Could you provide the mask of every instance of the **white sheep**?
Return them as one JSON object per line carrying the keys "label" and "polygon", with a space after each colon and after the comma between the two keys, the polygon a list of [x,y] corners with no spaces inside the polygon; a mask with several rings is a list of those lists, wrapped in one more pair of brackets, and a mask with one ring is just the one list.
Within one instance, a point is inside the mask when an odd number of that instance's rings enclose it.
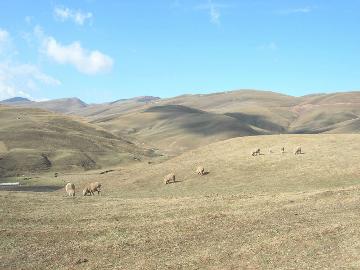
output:
{"label": "white sheep", "polygon": [[66,192],[68,195],[69,196],[75,196],[75,185],[72,183],[67,183],[65,187]]}
{"label": "white sheep", "polygon": [[175,174],[173,173],[171,173],[169,174],[164,177],[164,182],[165,184],[169,184],[171,182],[175,183]]}
{"label": "white sheep", "polygon": [[205,174],[205,170],[203,166],[198,166],[196,170],[196,173],[199,175],[204,175]]}
{"label": "white sheep", "polygon": [[98,195],[100,195],[102,184],[98,182],[94,182],[92,183],[91,183],[84,188],[83,192],[83,196],[86,196],[87,194],[92,195],[94,195],[94,192],[98,191]]}

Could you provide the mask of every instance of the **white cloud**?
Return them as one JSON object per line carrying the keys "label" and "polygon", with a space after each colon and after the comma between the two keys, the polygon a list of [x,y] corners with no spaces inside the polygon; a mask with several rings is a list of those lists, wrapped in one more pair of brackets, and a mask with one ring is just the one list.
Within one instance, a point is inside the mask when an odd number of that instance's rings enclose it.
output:
{"label": "white cloud", "polygon": [[67,45],[64,45],[57,41],[54,37],[50,36],[46,36],[43,31],[39,26],[36,26],[34,30],[35,35],[41,42],[41,51],[48,57],[56,62],[60,64],[68,64],[72,65],[80,72],[85,74],[92,75],[109,71],[112,69],[114,61],[111,57],[97,50],[90,50],[83,48],[80,42],[76,41],[71,43]]}
{"label": "white cloud", "polygon": [[74,42],[68,45],[63,45],[58,42],[52,37],[47,37],[44,41],[43,45],[46,55],[52,59],[56,62],[62,64],[69,64],[74,65],[77,70],[83,73],[88,74],[95,74],[111,70],[113,65],[113,59],[97,50],[92,51],[88,51],[81,46],[80,42]]}
{"label": "white cloud", "polygon": [[62,83],[58,80],[52,77],[41,72],[38,67],[30,64],[19,64],[8,61],[0,62],[0,100],[18,96],[26,97],[34,100],[30,93],[39,90],[40,85],[57,86]]}
{"label": "white cloud", "polygon": [[85,49],[81,46],[80,42],[76,41],[67,45],[63,45],[54,38],[50,36],[46,36],[43,31],[39,26],[36,26],[34,30],[35,35],[40,39],[41,43],[41,51],[48,57],[56,62],[60,64],[69,64],[74,66],[80,72],[85,74],[92,75],[109,71],[112,69],[114,61],[111,57],[97,50],[92,51]]}
{"label": "white cloud", "polygon": [[75,11],[68,8],[62,7],[56,7],[54,10],[54,15],[58,20],[63,21],[71,20],[77,24],[80,25],[84,25],[84,24],[87,20],[91,20],[93,18],[93,14],[90,12],[83,12],[79,10]]}
{"label": "white cloud", "polygon": [[[19,63],[13,60],[17,54],[15,47],[12,44],[12,39],[10,33],[5,30],[1,29],[0,30],[0,100],[17,96],[27,97],[33,99],[31,93],[39,90],[41,86],[45,85],[48,86],[57,86],[61,84],[60,81],[44,73],[35,65]],[[1,52],[5,47],[5,53],[1,53]]]}
{"label": "white cloud", "polygon": [[303,13],[309,13],[313,11],[313,8],[311,7],[304,7],[300,8],[296,8],[290,9],[279,10],[277,13],[286,15],[290,14]]}
{"label": "white cloud", "polygon": [[225,4],[221,4],[215,3],[211,0],[207,0],[209,1],[205,4],[197,5],[195,8],[195,9],[200,10],[206,10],[208,13],[210,18],[210,22],[216,25],[220,25],[221,24],[220,17],[221,19],[221,14],[220,10],[223,8],[227,8],[231,6]]}

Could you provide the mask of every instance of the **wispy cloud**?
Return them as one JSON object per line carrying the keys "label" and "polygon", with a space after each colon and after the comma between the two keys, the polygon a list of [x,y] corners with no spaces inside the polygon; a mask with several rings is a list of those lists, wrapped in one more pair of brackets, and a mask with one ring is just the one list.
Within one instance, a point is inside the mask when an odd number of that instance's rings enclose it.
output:
{"label": "wispy cloud", "polygon": [[17,54],[17,51],[14,49],[12,39],[9,32],[7,30],[0,28],[0,57],[2,56],[11,57]]}
{"label": "wispy cloud", "polygon": [[53,60],[57,63],[62,64],[68,64],[72,65],[80,72],[85,74],[92,75],[112,70],[114,60],[109,56],[97,50],[88,50],[82,47],[81,43],[77,41],[71,43],[67,45],[64,45],[57,41],[54,37],[50,36],[46,36],[41,28],[37,26],[34,31],[36,36],[40,39],[41,43],[41,51],[48,57]]}
{"label": "wispy cloud", "polygon": [[21,96],[33,99],[31,93],[39,90],[42,85],[51,86],[57,86],[61,84],[60,81],[42,72],[39,68],[34,65],[28,64],[16,63],[12,61],[5,61],[0,63],[0,100],[17,96]]}
{"label": "wispy cloud", "polygon": [[[13,56],[16,55],[15,47],[11,46],[7,48],[5,55],[0,53],[0,100],[17,96],[22,96],[34,99],[31,95],[32,92],[39,90],[42,85],[53,86],[61,85],[60,81],[42,72],[36,65],[20,63],[13,60]],[[0,29],[0,48],[5,43],[11,42],[11,36],[9,32],[3,29]]]}
{"label": "wispy cloud", "polygon": [[290,14],[309,13],[313,11],[314,9],[313,7],[307,6],[308,7],[304,7],[288,9],[278,10],[277,13],[280,14],[286,15]]}
{"label": "wispy cloud", "polygon": [[54,11],[54,15],[58,20],[63,21],[71,20],[75,23],[79,25],[84,25],[84,24],[87,20],[91,20],[93,18],[93,14],[90,12],[83,12],[79,10],[74,10],[64,7],[55,7]]}
{"label": "wispy cloud", "polygon": [[278,50],[278,46],[277,43],[272,41],[272,42],[267,43],[257,46],[257,49],[260,50],[274,51]]}
{"label": "wispy cloud", "polygon": [[204,4],[198,5],[195,8],[195,9],[200,10],[204,10],[208,12],[210,18],[210,22],[214,24],[219,26],[221,23],[221,14],[220,10],[223,8],[228,8],[229,6],[230,5],[215,3],[211,0],[208,0],[208,2]]}
{"label": "wispy cloud", "polygon": [[0,44],[2,44],[8,41],[9,37],[9,33],[5,30],[0,28]]}

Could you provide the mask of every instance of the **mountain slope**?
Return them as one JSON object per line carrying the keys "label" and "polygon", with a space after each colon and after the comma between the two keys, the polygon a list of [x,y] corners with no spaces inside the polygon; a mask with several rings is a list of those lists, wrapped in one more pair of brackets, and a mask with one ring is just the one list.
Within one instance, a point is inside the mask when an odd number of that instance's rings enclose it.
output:
{"label": "mountain slope", "polygon": [[211,113],[180,105],[165,105],[161,106],[154,106],[144,110],[119,116],[105,118],[94,121],[94,123],[101,125],[104,129],[109,130],[116,134],[123,136],[145,143],[149,146],[158,148],[170,154],[175,154],[213,142],[234,137],[264,134],[264,132],[257,131],[248,124],[240,122],[236,118],[226,115]]}
{"label": "mountain slope", "polygon": [[151,153],[137,147],[130,143],[94,125],[79,120],[73,117],[69,117],[38,109],[0,106],[0,176],[17,174],[25,172],[33,172],[53,170],[67,170],[92,169],[132,161],[136,155],[140,157]]}
{"label": "mountain slope", "polygon": [[32,101],[26,98],[20,97],[14,97],[12,98],[11,98],[0,101],[1,104],[8,104],[23,103],[27,103]]}
{"label": "mountain slope", "polygon": [[66,113],[70,113],[77,110],[87,107],[87,104],[77,98],[66,98],[62,99],[58,99],[46,101],[38,102],[34,102],[30,104],[25,104],[22,106],[27,107],[34,108],[38,108],[55,112]]}
{"label": "mountain slope", "polygon": [[201,95],[185,95],[164,99],[153,97],[140,97],[115,101],[108,103],[87,105],[76,99],[68,99],[43,102],[33,102],[25,106],[34,106],[80,116],[118,135],[125,136],[128,140],[160,149],[173,155],[204,145],[214,142],[234,137],[265,134],[306,133],[359,133],[357,120],[360,116],[360,92],[355,92],[324,94],[316,94],[300,97],[295,97],[268,91],[241,90]]}

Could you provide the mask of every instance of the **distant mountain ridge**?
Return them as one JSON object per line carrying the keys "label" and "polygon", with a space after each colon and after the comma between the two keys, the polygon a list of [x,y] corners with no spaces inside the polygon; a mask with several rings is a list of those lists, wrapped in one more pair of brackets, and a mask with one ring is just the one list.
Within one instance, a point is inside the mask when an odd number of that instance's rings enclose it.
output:
{"label": "distant mountain ridge", "polygon": [[0,101],[0,103],[12,103],[27,102],[32,102],[32,101],[26,98],[20,97],[15,97],[11,98]]}
{"label": "distant mountain ridge", "polygon": [[0,104],[13,105],[29,108],[37,108],[46,110],[54,112],[65,113],[67,114],[80,109],[87,107],[88,105],[77,97],[57,99],[44,101],[31,101],[28,99],[20,97],[15,97],[7,100],[0,101]]}
{"label": "distant mountain ridge", "polygon": [[176,155],[181,152],[214,142],[241,136],[248,136],[278,134],[290,134],[347,133],[360,133],[360,92],[343,92],[327,94],[322,93],[296,97],[269,91],[262,91],[247,89],[207,94],[183,95],[171,98],[161,98],[149,96],[138,97],[99,104],[87,104],[77,98],[70,98],[38,102],[15,102],[6,104],[24,107],[42,108],[46,110],[79,116],[89,123],[99,126],[111,133],[125,138],[130,141]]}

